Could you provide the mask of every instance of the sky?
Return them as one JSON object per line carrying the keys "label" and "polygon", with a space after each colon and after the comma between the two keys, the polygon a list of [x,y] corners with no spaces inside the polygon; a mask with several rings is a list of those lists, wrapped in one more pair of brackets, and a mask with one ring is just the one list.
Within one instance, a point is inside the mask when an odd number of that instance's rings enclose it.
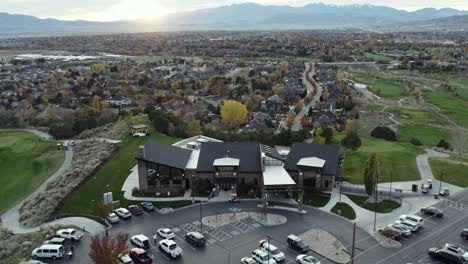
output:
{"label": "sky", "polygon": [[308,0],[217,0],[0,0],[0,12],[30,15],[42,18],[53,18],[67,20],[79,20],[77,19],[96,21],[135,20],[140,19],[150,20],[157,19],[168,14],[178,12],[241,3],[250,2],[267,5],[280,5],[301,6],[316,2],[321,2],[327,4],[343,5],[350,4],[363,4],[382,5],[410,11],[426,7],[440,8],[447,7],[463,10],[468,10],[468,0],[394,0],[390,1],[386,0],[324,0],[320,1]]}

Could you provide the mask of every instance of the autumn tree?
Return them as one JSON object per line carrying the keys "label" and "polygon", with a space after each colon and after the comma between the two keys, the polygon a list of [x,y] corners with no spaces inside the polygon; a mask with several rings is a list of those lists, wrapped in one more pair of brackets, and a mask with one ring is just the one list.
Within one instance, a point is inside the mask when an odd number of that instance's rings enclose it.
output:
{"label": "autumn tree", "polygon": [[203,133],[200,125],[200,121],[198,120],[192,120],[188,122],[186,127],[185,132],[186,133],[188,137],[192,137],[197,135],[201,135]]}
{"label": "autumn tree", "polygon": [[101,63],[97,64],[96,64],[92,66],[92,71],[95,73],[100,73],[105,69],[105,65]]}
{"label": "autumn tree", "polygon": [[371,153],[366,163],[363,177],[364,179],[364,183],[367,194],[370,196],[374,193],[376,184],[377,184],[377,179],[379,172],[379,164],[378,160],[377,155],[376,153]]}
{"label": "autumn tree", "polygon": [[248,113],[246,106],[239,102],[240,101],[232,100],[226,100],[220,110],[221,115],[222,119],[222,122],[232,127],[234,127],[238,126],[244,122],[246,117]]}
{"label": "autumn tree", "polygon": [[97,235],[92,238],[89,252],[88,254],[94,263],[99,264],[115,264],[117,258],[122,254],[127,252],[128,248],[127,243],[128,235],[124,234],[120,234],[112,238],[104,235],[100,236]]}
{"label": "autumn tree", "polygon": [[291,128],[294,122],[296,115],[295,113],[292,113],[288,115],[286,122],[287,127]]}
{"label": "autumn tree", "polygon": [[468,141],[468,136],[466,132],[462,131],[461,131],[455,135],[452,140],[452,141],[454,144],[457,154],[458,154],[460,163],[462,163],[462,161],[464,157],[465,148]]}
{"label": "autumn tree", "polygon": [[302,101],[298,101],[295,105],[294,111],[297,113],[299,113],[302,109],[304,107],[304,103]]}
{"label": "autumn tree", "polygon": [[93,98],[93,111],[97,113],[99,113],[101,108],[99,96],[95,95]]}
{"label": "autumn tree", "polygon": [[272,89],[273,94],[278,95],[276,94],[280,94],[284,92],[284,88],[282,87],[276,86],[275,85]]}
{"label": "autumn tree", "polygon": [[111,203],[105,203],[104,201],[100,200],[99,200],[96,205],[96,214],[100,217],[105,218],[111,212],[113,207]]}
{"label": "autumn tree", "polygon": [[346,120],[345,129],[345,133],[348,135],[354,132],[355,132],[355,128],[353,120],[349,119]]}

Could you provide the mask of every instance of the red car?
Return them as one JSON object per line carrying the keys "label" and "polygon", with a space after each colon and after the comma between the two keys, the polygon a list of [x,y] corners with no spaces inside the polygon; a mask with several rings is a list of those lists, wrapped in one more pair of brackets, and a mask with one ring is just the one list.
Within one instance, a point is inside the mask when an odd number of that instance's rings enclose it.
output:
{"label": "red car", "polygon": [[138,248],[134,248],[129,251],[129,255],[132,260],[133,260],[135,264],[152,264],[153,262],[153,261],[152,257],[148,255],[144,249]]}

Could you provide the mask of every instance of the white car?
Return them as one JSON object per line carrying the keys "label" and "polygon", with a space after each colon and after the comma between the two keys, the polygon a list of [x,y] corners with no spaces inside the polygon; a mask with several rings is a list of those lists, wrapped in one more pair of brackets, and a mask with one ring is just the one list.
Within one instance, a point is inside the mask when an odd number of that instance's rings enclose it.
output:
{"label": "white car", "polygon": [[276,264],[276,261],[264,251],[259,249],[255,249],[252,253],[252,257],[257,263],[262,264]]}
{"label": "white car", "polygon": [[161,228],[157,230],[157,234],[161,237],[165,239],[172,239],[176,236],[175,235],[171,229],[167,228]]}
{"label": "white car", "polygon": [[303,255],[298,255],[296,258],[296,262],[299,264],[320,264],[320,261],[314,257],[309,255],[307,255],[301,254]]}
{"label": "white car", "polygon": [[413,232],[417,232],[419,229],[419,225],[416,223],[411,221],[405,220],[399,220],[401,221],[396,221],[395,224],[400,224],[406,226]]}
{"label": "white car", "polygon": [[118,258],[119,263],[122,264],[132,264],[134,263],[128,254],[123,254],[125,255],[120,255]]}
{"label": "white car", "polygon": [[388,226],[398,230],[401,231],[402,235],[405,237],[407,237],[411,235],[411,230],[408,226],[401,224],[391,224],[393,225],[388,225]]}
{"label": "white car", "polygon": [[284,260],[285,260],[285,256],[283,252],[282,252],[275,246],[267,242],[269,241],[266,240],[262,240],[258,243],[260,243],[260,249],[270,254],[270,255],[276,262],[280,262]]}
{"label": "white car", "polygon": [[449,242],[444,245],[448,250],[449,250],[459,254],[462,255],[464,261],[468,261],[468,252],[467,252],[462,248],[458,245],[454,243],[450,242]]}
{"label": "white car", "polygon": [[113,211],[121,218],[126,219],[127,219],[131,217],[132,216],[130,212],[127,209],[123,208],[119,208]]}
{"label": "white car", "polygon": [[131,237],[130,240],[131,244],[132,244],[138,247],[146,249],[150,247],[149,239],[145,235],[139,234],[141,235],[136,235]]}
{"label": "white car", "polygon": [[420,217],[415,215],[401,215],[400,218],[400,220],[406,220],[411,221],[416,223],[422,228],[424,224],[424,222],[423,218]]}
{"label": "white car", "polygon": [[182,249],[172,240],[168,239],[164,239],[159,242],[159,248],[167,254],[174,258],[181,256],[182,256]]}
{"label": "white car", "polygon": [[243,257],[242,259],[241,257],[240,263],[243,264],[257,264],[257,263],[253,258],[249,257]]}
{"label": "white car", "polygon": [[72,240],[72,241],[79,240],[80,240],[83,235],[83,234],[78,232],[74,229],[70,228],[66,229],[62,229],[57,231],[56,235],[59,237],[60,237]]}
{"label": "white car", "polygon": [[114,213],[110,213],[107,217],[106,219],[112,224],[118,223],[120,220],[120,218]]}

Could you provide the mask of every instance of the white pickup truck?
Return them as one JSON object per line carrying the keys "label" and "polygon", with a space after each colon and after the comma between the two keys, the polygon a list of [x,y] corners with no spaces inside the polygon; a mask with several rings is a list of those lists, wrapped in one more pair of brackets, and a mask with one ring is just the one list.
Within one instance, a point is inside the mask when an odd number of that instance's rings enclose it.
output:
{"label": "white pickup truck", "polygon": [[59,237],[66,238],[64,239],[69,239],[73,241],[78,240],[80,240],[83,235],[83,234],[78,232],[74,229],[70,228],[66,229],[62,229],[57,231],[56,235]]}

